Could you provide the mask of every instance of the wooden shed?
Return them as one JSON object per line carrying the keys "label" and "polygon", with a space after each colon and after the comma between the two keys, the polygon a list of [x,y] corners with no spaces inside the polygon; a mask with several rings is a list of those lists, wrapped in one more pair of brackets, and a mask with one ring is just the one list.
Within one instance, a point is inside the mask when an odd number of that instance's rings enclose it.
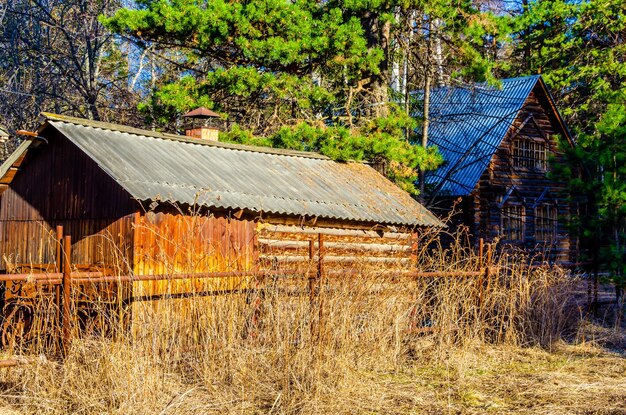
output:
{"label": "wooden shed", "polygon": [[[55,255],[55,228],[60,225],[72,239],[72,263],[76,269],[103,272],[110,275],[141,275],[233,271],[271,270],[288,274],[302,272],[319,248],[320,234],[324,237],[324,262],[328,273],[382,266],[391,271],[410,270],[415,261],[415,237],[421,228],[441,225],[440,221],[411,197],[366,164],[355,162],[340,163],[314,153],[237,145],[136,129],[124,126],[43,113],[45,120],[35,136],[22,143],[0,168],[0,247],[3,271],[51,270],[59,260]],[[130,297],[158,295],[162,289],[156,282],[132,286]],[[227,286],[241,282],[223,281]]]}
{"label": "wooden shed", "polygon": [[574,146],[573,140],[541,76],[535,76],[501,80],[501,88],[479,83],[470,87],[454,87],[440,88],[433,91],[430,115],[431,120],[429,143],[438,147],[444,158],[444,165],[427,176],[429,191],[427,206],[439,215],[446,216],[455,204],[459,211],[452,222],[457,226],[465,226],[476,240],[500,241],[501,245],[520,248],[541,260],[552,262],[566,263],[574,259],[577,247],[568,227],[568,219],[574,207],[568,197],[565,184],[550,176],[553,165],[563,162],[564,153],[559,144]]}

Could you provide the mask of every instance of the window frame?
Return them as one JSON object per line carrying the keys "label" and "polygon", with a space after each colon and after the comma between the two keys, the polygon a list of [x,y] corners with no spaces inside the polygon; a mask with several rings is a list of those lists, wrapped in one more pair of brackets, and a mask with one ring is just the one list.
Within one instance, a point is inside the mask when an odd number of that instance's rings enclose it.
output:
{"label": "window frame", "polygon": [[[519,243],[524,243],[526,240],[526,208],[524,204],[520,203],[506,203],[500,207],[500,236],[503,241]],[[520,225],[516,227],[512,226],[513,219]],[[511,210],[516,210],[515,214],[511,214]]]}
{"label": "window frame", "polygon": [[[534,236],[537,243],[547,243],[554,244],[558,239],[558,232],[559,226],[558,222],[559,208],[556,203],[542,203],[535,206],[534,211]],[[547,213],[545,216],[538,213],[545,209]]]}
{"label": "window frame", "polygon": [[511,162],[513,167],[520,170],[547,172],[548,168],[549,148],[548,139],[537,139],[526,137],[516,137],[511,144]]}

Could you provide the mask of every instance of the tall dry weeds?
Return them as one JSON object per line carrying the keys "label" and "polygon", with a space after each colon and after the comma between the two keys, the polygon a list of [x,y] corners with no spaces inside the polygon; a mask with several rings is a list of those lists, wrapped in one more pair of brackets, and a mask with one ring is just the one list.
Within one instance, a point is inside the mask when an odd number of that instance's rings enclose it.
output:
{"label": "tall dry weeds", "polygon": [[[562,270],[551,267],[530,267],[528,258],[502,254],[481,277],[409,278],[375,272],[323,279],[318,298],[309,299],[306,279],[282,276],[259,278],[245,290],[234,293],[136,303],[132,309],[132,324],[104,298],[92,299],[93,314],[104,320],[93,327],[107,326],[107,330],[75,330],[70,349],[63,361],[53,357],[54,338],[45,334],[51,331],[51,316],[55,315],[54,304],[44,300],[35,305],[33,329],[38,335],[28,342],[12,344],[7,353],[29,356],[31,364],[0,373],[4,400],[25,413],[283,413],[349,413],[378,407],[404,414],[406,406],[385,402],[368,381],[376,374],[412,375],[406,372],[413,362],[438,362],[452,350],[481,343],[548,346],[575,331],[578,315],[569,300],[575,281]],[[431,271],[465,272],[478,270],[485,261],[460,242],[444,249],[424,242],[419,268]]]}

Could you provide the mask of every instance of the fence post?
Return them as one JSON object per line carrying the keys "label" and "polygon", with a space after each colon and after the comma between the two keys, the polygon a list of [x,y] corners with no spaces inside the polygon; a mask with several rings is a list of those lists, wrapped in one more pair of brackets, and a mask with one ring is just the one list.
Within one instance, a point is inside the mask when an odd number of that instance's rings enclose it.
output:
{"label": "fence post", "polygon": [[411,255],[412,255],[411,259],[415,261],[414,264],[417,265],[419,260],[419,240],[418,233],[416,232],[412,232],[411,234],[410,243]]}
{"label": "fence post", "polygon": [[594,272],[593,305],[593,309],[594,317],[598,316],[599,305],[598,301],[599,301],[598,295],[599,287],[599,275],[598,277],[599,270],[599,266],[597,260],[594,266]]}
{"label": "fence post", "polygon": [[310,332],[312,341],[316,336],[318,331],[319,323],[313,316],[319,304],[319,275],[320,271],[319,264],[319,258],[314,271],[311,267],[315,258],[315,240],[309,240],[309,259],[310,263],[308,280],[309,298],[310,322]]}
{"label": "fence post", "polygon": [[316,285],[317,291],[316,295],[318,298],[318,333],[321,335],[324,329],[323,314],[323,292],[324,270],[324,238],[322,234],[318,232],[318,261],[317,274],[316,278],[317,280]]}
{"label": "fence post", "polygon": [[479,258],[479,269],[482,269],[484,262],[484,240],[485,239],[481,238],[479,240],[479,250],[478,254]]}
{"label": "fence post", "polygon": [[67,353],[71,336],[71,258],[71,236],[66,235],[63,240],[63,266],[62,289],[62,303],[63,307],[62,328],[62,338],[63,352]]}
{"label": "fence post", "polygon": [[63,226],[57,224],[56,229],[56,249],[55,256],[56,254],[55,272],[58,273],[62,272],[62,265],[63,261],[62,257],[63,239]]}
{"label": "fence post", "polygon": [[492,244],[490,243],[487,248],[487,253],[486,264],[485,275],[487,279],[488,286],[489,288],[490,283],[492,260],[493,251],[492,250]]}
{"label": "fence post", "polygon": [[[63,230],[63,226],[57,224],[56,228],[56,232],[55,269],[55,273],[62,273],[62,260]],[[61,321],[61,285],[56,284],[54,288],[55,301],[56,311],[56,324],[59,324]]]}
{"label": "fence post", "polygon": [[324,264],[323,262],[324,240],[323,236],[320,232],[318,235],[318,264],[317,277],[319,281],[320,282],[321,282],[324,276]]}
{"label": "fence post", "polygon": [[479,242],[479,250],[478,254],[479,258],[479,270],[480,274],[479,281],[479,291],[478,308],[482,307],[483,294],[485,281],[488,277],[488,266],[483,274],[484,257],[483,259],[484,251],[484,239],[480,237]]}
{"label": "fence post", "polygon": [[[490,242],[487,246],[487,253],[485,263],[484,277],[486,281],[486,290],[488,293],[491,285],[491,276],[492,254],[492,245]],[[481,284],[480,293],[480,300],[479,300],[481,307],[482,305],[484,290],[484,284]]]}
{"label": "fence post", "polygon": [[[311,307],[313,307],[315,300],[316,295],[315,291],[316,291],[315,281],[317,276],[312,272],[310,268],[313,262],[314,258],[314,241],[310,239],[309,244],[309,264],[310,262],[308,280],[309,298]],[[317,274],[317,269],[316,272]]]}

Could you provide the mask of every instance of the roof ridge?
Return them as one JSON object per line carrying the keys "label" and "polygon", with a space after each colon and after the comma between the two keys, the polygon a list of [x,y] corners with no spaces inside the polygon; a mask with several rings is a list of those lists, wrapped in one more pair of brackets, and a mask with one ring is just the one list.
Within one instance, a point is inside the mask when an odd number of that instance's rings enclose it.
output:
{"label": "roof ridge", "polygon": [[300,157],[327,160],[331,160],[330,158],[319,153],[295,150],[256,146],[195,139],[189,138],[185,136],[142,129],[113,123],[98,121],[46,112],[42,112],[39,116],[44,118],[46,122],[61,122],[93,128],[97,128],[140,136],[183,142],[192,144],[222,148],[238,151],[244,151],[296,157]]}
{"label": "roof ridge", "polygon": [[541,78],[541,74],[532,74],[534,75],[519,76],[515,77],[507,78],[500,79],[500,81],[509,81],[522,80],[529,79],[534,78],[532,79],[537,79]]}
{"label": "roof ridge", "polygon": [[[542,77],[541,76],[540,74],[533,74],[535,75],[530,75],[514,77],[506,78],[498,78],[497,81],[500,82],[508,82],[523,81],[521,80],[528,81],[533,80],[535,81]],[[485,85],[490,86],[487,80],[482,82],[476,82],[469,85]]]}
{"label": "roof ridge", "polygon": [[[446,85],[439,87],[433,89],[438,90],[465,90],[470,91],[479,89],[490,90],[496,89],[494,90],[500,91],[498,88],[490,84],[486,81],[482,82],[477,82],[464,84],[454,85]],[[509,78],[498,79],[498,82],[506,83],[510,83],[518,81],[528,81],[532,80],[536,82],[541,78],[541,74],[538,74],[525,76]]]}

